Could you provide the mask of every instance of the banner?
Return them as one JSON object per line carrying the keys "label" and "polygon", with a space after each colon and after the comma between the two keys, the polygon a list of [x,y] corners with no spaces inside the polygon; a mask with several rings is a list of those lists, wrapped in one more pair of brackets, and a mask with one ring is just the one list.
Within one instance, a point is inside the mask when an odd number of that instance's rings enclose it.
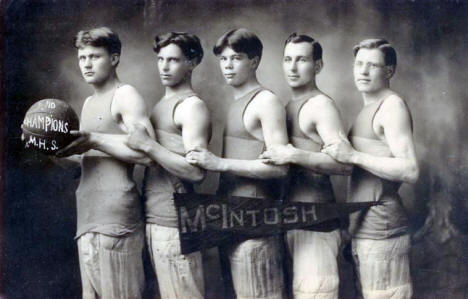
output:
{"label": "banner", "polygon": [[343,203],[321,203],[283,202],[264,199],[240,197],[224,197],[215,195],[188,193],[174,193],[174,201],[178,218],[178,226],[181,243],[182,254],[186,254],[203,249],[219,246],[243,239],[275,235],[291,229],[305,229],[327,231],[327,227],[337,223],[339,217],[345,216],[353,212],[368,208],[377,202]]}

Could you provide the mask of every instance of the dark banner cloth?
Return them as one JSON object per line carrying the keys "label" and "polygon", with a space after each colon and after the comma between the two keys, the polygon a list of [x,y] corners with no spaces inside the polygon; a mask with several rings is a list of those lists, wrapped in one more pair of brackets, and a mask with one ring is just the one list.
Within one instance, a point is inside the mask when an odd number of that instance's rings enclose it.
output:
{"label": "dark banner cloth", "polygon": [[186,254],[203,249],[219,246],[236,241],[259,237],[270,236],[292,229],[305,229],[323,231],[331,230],[337,228],[338,218],[345,216],[353,212],[368,208],[377,203],[373,202],[345,203],[305,203],[297,202],[287,203],[265,199],[241,197],[227,197],[215,195],[188,193],[175,193],[174,198],[178,219],[178,225],[181,243],[181,252]]}

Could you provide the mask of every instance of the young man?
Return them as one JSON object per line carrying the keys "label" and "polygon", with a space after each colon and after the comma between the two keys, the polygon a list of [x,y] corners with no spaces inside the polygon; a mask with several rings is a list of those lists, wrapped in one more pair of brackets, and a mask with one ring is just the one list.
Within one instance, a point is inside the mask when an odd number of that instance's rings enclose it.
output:
{"label": "young man", "polygon": [[61,157],[79,154],[81,159],[81,180],[76,193],[78,226],[76,235],[78,246],[83,292],[83,298],[140,298],[143,287],[144,277],[142,262],[142,250],[144,243],[140,199],[132,176],[134,163],[146,164],[151,161],[143,155],[129,148],[124,143],[127,138],[126,133],[138,123],[153,136],[153,129],[146,114],[145,102],[132,86],[121,83],[116,73],[121,51],[121,43],[116,33],[105,27],[78,32],[75,42],[78,53],[79,66],[85,81],[93,87],[95,93],[86,99],[81,113],[80,132],[72,132],[79,137],[71,144],[56,154]]}
{"label": "young man", "polygon": [[385,39],[369,39],[363,41],[354,48],[354,76],[356,86],[363,96],[364,106],[354,123],[349,135],[351,144],[344,142],[333,144],[322,150],[338,161],[355,165],[350,182],[350,202],[375,201],[380,203],[367,210],[353,214],[350,218],[350,232],[353,237],[352,248],[364,298],[412,298],[412,290],[409,265],[410,240],[407,219],[398,190],[402,182],[413,183],[417,180],[419,172],[412,136],[412,119],[405,101],[396,93],[390,89],[390,80],[396,69],[397,60],[394,48]]}
{"label": "young man", "polygon": [[[262,54],[262,43],[256,35],[245,29],[236,29],[226,33],[219,38],[214,48],[214,54],[219,57],[221,70],[228,84],[232,86],[235,99],[229,110],[224,135],[224,145],[223,158],[218,157],[205,149],[197,148],[187,154],[187,161],[208,170],[221,172],[220,192],[227,195],[268,199],[274,199],[279,196],[278,183],[271,180],[284,177],[287,173],[287,166],[267,165],[257,158],[264,150],[276,145],[287,143],[287,136],[284,107],[277,97],[258,83],[256,73]],[[283,298],[284,288],[281,258],[276,237],[252,239],[234,244],[228,249],[228,253],[235,292],[238,298]]]}
{"label": "young man", "polygon": [[203,53],[199,38],[192,34],[172,32],[155,37],[154,46],[161,81],[165,88],[165,95],[155,106],[151,115],[151,121],[156,129],[156,140],[147,134],[143,127],[139,127],[131,134],[127,143],[131,148],[143,152],[159,165],[150,168],[147,174],[145,190],[146,235],[152,262],[157,276],[161,298],[204,298],[204,284],[201,253],[197,252],[186,255],[181,255],[176,210],[173,203],[173,192],[182,193],[193,192],[193,184],[202,181],[205,175],[205,171],[185,161],[185,154],[195,148],[207,148],[210,135],[210,121],[209,112],[205,104],[192,89],[191,80],[193,70],[202,61]]}
{"label": "young man", "polygon": [[[323,203],[335,201],[329,174],[349,174],[352,167],[337,162],[326,154],[320,152],[324,144],[328,144],[338,141],[343,130],[338,110],[333,100],[317,88],[316,77],[323,67],[321,45],[311,37],[292,33],[285,42],[283,65],[285,78],[293,93],[293,99],[286,106],[289,136],[291,144],[284,146],[276,146],[262,154],[267,163],[278,165],[291,163],[290,174],[291,179],[286,197],[289,202],[306,202]],[[287,242],[292,263],[293,277],[293,292],[295,298],[338,298],[339,275],[338,274],[337,257],[341,239],[338,218],[324,223],[314,229],[291,230],[287,232]]]}

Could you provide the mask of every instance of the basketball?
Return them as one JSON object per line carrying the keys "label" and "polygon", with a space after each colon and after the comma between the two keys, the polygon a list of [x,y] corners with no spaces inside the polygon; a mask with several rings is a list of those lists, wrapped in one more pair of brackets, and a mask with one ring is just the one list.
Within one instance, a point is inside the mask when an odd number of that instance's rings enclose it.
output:
{"label": "basketball", "polygon": [[79,119],[77,115],[70,105],[63,101],[56,99],[45,99],[37,102],[31,106],[25,115],[22,126],[22,130],[24,137],[24,142],[25,148],[31,148],[47,155],[55,154],[59,150],[65,147],[73,141],[76,137],[70,134],[70,130],[79,130]]}

